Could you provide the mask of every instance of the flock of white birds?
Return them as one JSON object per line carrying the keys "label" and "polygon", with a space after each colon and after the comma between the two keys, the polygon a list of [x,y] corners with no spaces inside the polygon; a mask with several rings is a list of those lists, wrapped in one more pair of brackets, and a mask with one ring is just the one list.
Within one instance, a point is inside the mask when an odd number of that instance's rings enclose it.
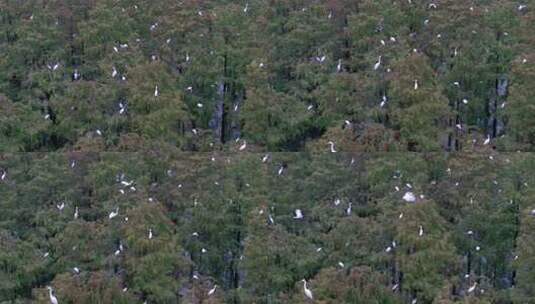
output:
{"label": "flock of white birds", "polygon": [[[413,193],[411,184],[405,184],[408,189],[402,197],[402,200],[408,203],[413,203],[420,199],[425,198],[423,194],[418,196]],[[125,180],[123,175],[120,181],[121,188],[119,190],[122,195],[129,191],[136,191],[134,180],[129,181]],[[303,290],[305,297],[312,301],[314,300],[313,292],[309,287],[307,280],[303,279]],[[373,67],[373,71],[379,71],[384,64],[382,55],[379,55]],[[121,80],[126,81],[126,75],[121,75],[115,66],[112,66],[111,78],[115,78],[119,76]],[[47,286],[51,304],[59,304],[57,297],[53,294],[53,287]],[[47,68],[51,71],[58,71],[61,67],[61,63],[57,62],[51,64],[47,64]],[[304,218],[303,210],[299,209],[295,209],[293,219],[300,220]],[[110,221],[119,215],[119,207],[112,211],[107,215]],[[334,141],[328,141],[329,150],[332,154],[337,152]],[[119,114],[126,114],[127,110],[126,104],[122,102],[119,105]],[[76,68],[72,76],[73,80],[79,80],[83,77]],[[396,241],[394,240],[385,250],[386,253],[390,252],[396,248]],[[128,48],[128,44],[119,44],[119,47],[115,46],[113,48],[114,52],[118,52],[122,49]],[[326,55],[319,55],[314,58],[320,64],[324,63],[326,59]],[[64,210],[66,204],[64,201],[55,205],[60,213]],[[247,148],[247,141],[243,140],[237,151],[245,151]],[[342,72],[342,59],[337,59],[336,72]],[[419,224],[417,234],[420,238],[424,236],[424,227]],[[388,97],[383,95],[380,103],[380,107],[385,107],[388,101]],[[153,229],[149,227],[147,235],[148,240],[155,238]],[[113,255],[119,255],[125,250],[121,242],[118,248]],[[281,164],[277,172],[278,176],[283,175],[286,165]],[[413,84],[413,89],[418,90],[421,84],[418,79],[414,79]],[[158,85],[154,86],[154,97],[159,97],[161,93]],[[0,180],[4,181],[7,177],[7,169],[0,172]],[[474,282],[468,289],[468,294],[477,289],[477,282]],[[212,296],[216,291],[218,285],[214,285],[213,288],[208,291],[207,295]],[[436,3],[429,3],[428,9],[438,9],[439,5]],[[247,2],[242,10],[246,15],[251,8]],[[527,5],[521,4],[515,9],[522,11],[527,9]],[[492,140],[488,134],[483,143],[484,145],[488,145]],[[156,22],[149,26],[152,32],[160,25]],[[79,209],[75,205],[74,219],[78,219],[79,215]],[[351,215],[351,202],[349,202],[346,211],[346,215]],[[270,154],[266,154],[261,160],[264,163],[270,159]],[[342,202],[338,197],[334,201],[334,205],[337,206]],[[392,43],[396,43],[398,39],[390,36],[389,41]],[[268,218],[270,223],[274,223],[273,217],[269,213]],[[80,269],[74,266],[73,271],[80,274]],[[190,62],[191,58],[189,54],[186,55],[186,62]],[[197,108],[203,108],[203,103],[197,103]],[[457,81],[452,84],[458,87],[462,85]],[[386,41],[380,40],[381,45],[386,46]],[[339,261],[338,265],[344,268],[344,263]],[[185,89],[191,93],[192,87],[190,86]],[[203,16],[203,11],[198,11],[198,16]],[[332,18],[333,13],[329,12],[328,19]],[[454,56],[458,55],[458,50],[454,49]],[[462,101],[466,105],[468,101],[465,97]],[[202,248],[202,253],[206,253],[208,249]],[[397,284],[392,287],[393,291],[398,288]],[[412,304],[416,304],[417,300],[416,298],[412,300]],[[386,68],[385,72],[391,72],[391,68]],[[472,235],[474,231],[468,231],[467,235]],[[400,192],[400,188],[396,185],[395,190]],[[423,23],[428,24],[430,20],[426,19]],[[265,63],[260,63],[259,67],[264,67]],[[75,162],[71,162],[71,168],[75,166]],[[97,134],[102,135],[101,131],[97,129]],[[46,252],[43,257],[47,257],[50,253]],[[308,109],[313,111],[313,106],[309,106]],[[457,128],[462,129],[462,125],[458,124]],[[477,251],[481,250],[480,246],[476,246]],[[403,218],[403,213],[400,213],[399,218]],[[49,119],[50,115],[46,114],[45,118]],[[531,213],[535,216],[535,208]],[[127,222],[128,218],[124,216],[124,220]],[[323,248],[317,248],[318,253]],[[192,234],[198,236],[197,231]],[[474,11],[474,6],[469,9]],[[521,62],[526,63],[526,58]],[[413,52],[419,52],[415,48]],[[353,158],[351,164],[355,163]],[[412,4],[412,0],[407,1]],[[346,124],[351,124],[348,120]],[[239,137],[235,142],[239,142]],[[196,133],[195,128],[192,132]],[[152,59],[155,60],[154,54]],[[126,287],[123,291],[127,291]],[[169,43],[170,39],[166,41]]]}

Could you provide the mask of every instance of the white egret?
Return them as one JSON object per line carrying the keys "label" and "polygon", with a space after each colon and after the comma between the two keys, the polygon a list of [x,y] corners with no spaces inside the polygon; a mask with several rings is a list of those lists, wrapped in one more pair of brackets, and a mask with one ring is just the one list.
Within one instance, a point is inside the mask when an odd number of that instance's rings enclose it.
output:
{"label": "white egret", "polygon": [[49,292],[50,303],[53,304],[57,304],[59,303],[57,299],[52,293],[52,287],[48,286],[47,288]]}
{"label": "white egret", "polygon": [[203,104],[201,103],[197,103],[197,107],[200,108],[204,107],[203,106]]}
{"label": "white egret", "polygon": [[522,4],[517,7],[518,11],[522,11],[527,8],[527,5],[524,5]]}
{"label": "white egret", "polygon": [[349,201],[348,208],[346,209],[346,213],[349,217],[351,215],[352,205],[351,201],[350,203]]}
{"label": "white egret", "polygon": [[469,287],[468,292],[469,293],[473,292],[476,288],[477,284],[477,282],[473,282],[475,283],[473,285]]}
{"label": "white egret", "polygon": [[380,106],[381,108],[385,106],[388,100],[385,94],[382,96],[382,102],[381,100]]}
{"label": "white egret", "polygon": [[419,228],[419,233],[418,234],[420,237],[423,236],[424,231],[422,225],[420,225]]}
{"label": "white egret", "polygon": [[154,238],[153,237],[153,233],[151,228],[149,228],[148,237],[150,239]]}
{"label": "white egret", "polygon": [[202,248],[201,251],[201,253],[207,253],[207,250],[204,248]]}
{"label": "white egret", "polygon": [[486,145],[488,145],[490,142],[490,135],[487,135],[487,136],[483,144]]}
{"label": "white egret", "polygon": [[3,171],[0,177],[1,180],[5,180],[6,176],[7,176],[7,172],[5,171]]}
{"label": "white egret", "polygon": [[79,211],[77,205],[75,208],[74,219],[77,219],[79,215]]}
{"label": "white egret", "polygon": [[374,70],[376,70],[380,67],[381,63],[382,56],[380,56],[379,55],[378,60],[375,64],[374,66]]}
{"label": "white egret", "polygon": [[407,202],[415,202],[416,200],[416,198],[414,194],[410,191],[405,193],[402,199],[406,201]]}
{"label": "white egret", "polygon": [[215,293],[217,286],[218,285],[214,285],[214,287],[210,290],[208,292],[208,296],[210,296]]}
{"label": "white egret", "polygon": [[343,267],[344,269],[345,265],[343,262],[339,261],[338,264],[342,269]]}
{"label": "white egret", "polygon": [[248,13],[247,12],[249,8],[249,4],[247,2],[243,10],[244,13]]}
{"label": "white egret", "polygon": [[239,151],[242,151],[246,149],[247,145],[246,141],[244,140],[242,145],[239,147]]}
{"label": "white egret", "polygon": [[159,96],[159,92],[157,84],[155,87],[154,94],[155,97]]}
{"label": "white egret", "polygon": [[118,215],[119,207],[117,207],[116,210],[109,213],[109,219],[112,219]]}
{"label": "white egret", "polygon": [[303,287],[305,296],[310,299],[313,300],[313,294],[311,290],[307,288],[307,284],[306,279],[304,279],[302,280],[303,284]]}
{"label": "white egret", "polygon": [[335,153],[337,152],[334,147],[334,142],[330,141],[328,143],[330,146],[330,152]]}
{"label": "white egret", "polygon": [[299,209],[297,209],[293,212],[295,212],[295,216],[292,218],[297,219],[302,219],[303,217],[302,211]]}
{"label": "white egret", "polygon": [[63,210],[65,206],[65,202],[60,203],[62,204],[56,205],[56,206],[59,211],[62,211]]}
{"label": "white egret", "polygon": [[80,273],[80,269],[77,267],[73,267],[73,271],[77,274],[79,274]]}
{"label": "white egret", "polygon": [[282,175],[282,174],[284,170],[284,166],[282,164],[278,171],[278,175]]}
{"label": "white egret", "polygon": [[339,58],[337,68],[337,72],[341,72],[342,66],[342,60],[340,59]]}
{"label": "white egret", "polygon": [[112,78],[115,78],[116,77],[118,73],[115,67],[112,67],[112,75],[111,73]]}
{"label": "white egret", "polygon": [[263,156],[262,161],[263,163],[267,162],[269,158],[269,154],[267,154]]}
{"label": "white egret", "polygon": [[341,203],[341,200],[338,198],[337,197],[334,201],[334,205],[337,206]]}
{"label": "white egret", "polygon": [[73,75],[73,79],[75,80],[79,80],[81,76],[81,74],[77,71],[79,70],[75,69]]}
{"label": "white egret", "polygon": [[419,85],[418,84],[418,80],[414,80],[414,90],[418,90]]}

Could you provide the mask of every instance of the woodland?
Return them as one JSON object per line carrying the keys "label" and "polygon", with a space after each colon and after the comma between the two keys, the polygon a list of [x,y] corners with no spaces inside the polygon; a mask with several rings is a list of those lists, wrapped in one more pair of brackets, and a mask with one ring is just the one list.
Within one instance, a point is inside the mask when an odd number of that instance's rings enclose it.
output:
{"label": "woodland", "polygon": [[438,304],[535,303],[535,164],[535,0],[0,0],[0,304],[217,303],[300,304]]}

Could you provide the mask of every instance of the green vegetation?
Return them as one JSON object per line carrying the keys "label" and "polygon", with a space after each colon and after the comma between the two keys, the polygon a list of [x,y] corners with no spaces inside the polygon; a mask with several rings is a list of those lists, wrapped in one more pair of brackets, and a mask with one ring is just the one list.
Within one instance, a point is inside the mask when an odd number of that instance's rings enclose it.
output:
{"label": "green vegetation", "polygon": [[75,304],[114,303],[223,303],[246,304],[326,303],[429,304],[535,303],[535,139],[535,2],[505,0],[323,0],[211,0],[0,0],[0,271],[0,303],[71,303]]}
{"label": "green vegetation", "polygon": [[484,139],[489,135],[492,147],[500,151],[531,151],[535,143],[532,100],[535,24],[535,11],[514,1],[410,1],[360,0],[303,1],[289,0],[265,1],[181,1],[87,0],[19,1],[3,0],[0,4],[0,50],[0,152],[103,151],[134,151],[147,146],[165,146],[181,151],[235,150],[234,138],[245,139],[253,151],[328,151],[326,141],[334,141],[340,151],[476,151],[483,148]]}

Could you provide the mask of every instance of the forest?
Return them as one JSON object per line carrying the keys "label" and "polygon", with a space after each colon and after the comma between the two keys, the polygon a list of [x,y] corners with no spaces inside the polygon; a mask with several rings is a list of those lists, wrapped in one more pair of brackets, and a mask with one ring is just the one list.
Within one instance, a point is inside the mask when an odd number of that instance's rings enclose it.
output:
{"label": "forest", "polygon": [[0,304],[106,304],[110,303],[357,304],[513,304],[535,303],[535,178],[535,0],[4,0],[0,0]]}

